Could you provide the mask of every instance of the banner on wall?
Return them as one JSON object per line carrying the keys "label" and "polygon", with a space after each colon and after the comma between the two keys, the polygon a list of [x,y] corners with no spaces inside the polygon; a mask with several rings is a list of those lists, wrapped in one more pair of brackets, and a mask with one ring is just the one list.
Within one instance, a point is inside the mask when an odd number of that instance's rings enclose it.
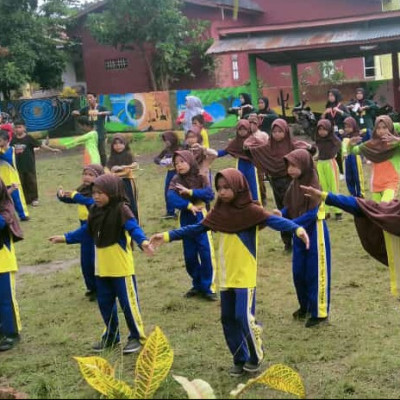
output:
{"label": "banner on wall", "polygon": [[[178,115],[185,110],[185,100],[188,95],[199,97],[202,102],[204,109],[212,116],[213,122],[208,126],[215,130],[234,127],[238,121],[236,115],[228,114],[228,109],[239,105],[239,94],[243,92],[248,93],[250,88],[246,86],[197,90],[179,90],[166,92],[135,93],[100,95],[98,102],[113,113],[106,120],[106,128],[108,132],[140,132],[163,131],[171,129],[179,129],[175,122]],[[26,123],[28,132],[39,131],[48,131],[49,136],[55,138],[81,134],[78,130],[74,119],[71,115],[73,110],[78,110],[86,105],[86,99],[84,95],[73,99],[60,99],[56,97],[41,99],[32,99],[0,102],[0,111],[7,112],[13,119],[22,118]],[[354,94],[355,87],[361,86],[366,87],[377,102],[382,104],[387,103],[392,104],[393,95],[392,86],[386,81],[376,81],[372,82],[349,82],[338,86],[344,97],[349,100]],[[306,89],[312,111],[324,110],[326,99],[326,88],[322,86],[311,86]],[[282,112],[277,99],[279,95],[280,88],[263,88],[263,95],[269,98],[271,107],[281,116]],[[288,111],[286,115],[291,115],[290,109],[294,106],[291,93],[291,87],[283,88],[285,96],[289,93],[289,100],[285,107]],[[257,99],[253,99],[253,104],[257,109]]]}

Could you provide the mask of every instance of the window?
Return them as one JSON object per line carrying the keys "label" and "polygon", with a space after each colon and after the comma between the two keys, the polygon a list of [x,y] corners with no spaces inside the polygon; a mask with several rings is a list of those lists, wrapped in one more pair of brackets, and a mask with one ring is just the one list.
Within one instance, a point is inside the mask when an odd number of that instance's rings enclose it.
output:
{"label": "window", "polygon": [[330,79],[333,75],[335,72],[335,65],[333,61],[323,61],[320,64],[321,79]]}
{"label": "window", "polygon": [[365,57],[364,58],[364,77],[367,78],[371,78],[375,77],[375,60],[374,55],[369,55]]}
{"label": "window", "polygon": [[239,79],[239,73],[238,60],[238,56],[236,55],[232,55],[232,71],[234,81]]}
{"label": "window", "polygon": [[107,70],[111,70],[124,69],[128,67],[128,60],[125,58],[119,58],[115,59],[109,59],[104,61],[106,71]]}

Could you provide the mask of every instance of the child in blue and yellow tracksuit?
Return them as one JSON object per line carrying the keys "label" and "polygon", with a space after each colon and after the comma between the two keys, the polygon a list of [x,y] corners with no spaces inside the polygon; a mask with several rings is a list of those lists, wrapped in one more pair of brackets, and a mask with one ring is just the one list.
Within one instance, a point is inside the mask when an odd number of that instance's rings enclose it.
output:
{"label": "child in blue and yellow tracksuit", "polygon": [[21,325],[18,305],[16,300],[15,287],[15,274],[18,269],[15,252],[14,243],[22,239],[23,235],[18,223],[15,213],[14,205],[8,190],[4,182],[0,178],[0,351],[6,351],[11,349],[18,342],[21,329]]}
{"label": "child in blue and yellow tracksuit", "polygon": [[221,320],[226,341],[232,355],[234,364],[229,373],[233,376],[241,376],[245,371],[254,372],[259,370],[263,358],[262,335],[261,326],[257,324],[255,317],[255,300],[257,265],[257,245],[259,229],[268,226],[275,230],[295,232],[306,242],[308,242],[307,232],[295,223],[286,219],[272,215],[263,209],[258,203],[252,200],[249,186],[243,174],[235,169],[230,168],[220,171],[215,178],[215,183],[218,193],[217,203],[204,220],[199,223],[183,227],[179,229],[154,235],[151,239],[151,243],[157,245],[167,242],[193,237],[206,233],[210,230],[223,233],[220,237],[219,263],[221,306]]}
{"label": "child in blue and yellow tracksuit", "polygon": [[364,176],[361,156],[357,154],[348,154],[348,148],[350,139],[354,137],[361,137],[361,142],[365,142],[371,138],[370,131],[365,129],[363,135],[361,136],[360,130],[355,119],[353,117],[349,117],[344,120],[344,132],[342,142],[342,156],[344,160],[344,165],[346,184],[351,195],[357,197],[365,197],[365,189]]}
{"label": "child in blue and yellow tracksuit", "polygon": [[172,157],[175,151],[179,150],[180,148],[178,135],[173,131],[165,131],[161,136],[164,143],[165,147],[158,156],[154,157],[154,162],[159,165],[167,168],[167,173],[165,178],[164,191],[165,200],[166,206],[166,214],[162,218],[168,219],[172,218],[176,218],[175,210],[168,202],[167,194],[169,187],[170,182],[175,175],[175,171],[174,167],[172,163]]}
{"label": "child in blue and yellow tracksuit", "polygon": [[[210,186],[208,177],[199,174],[199,167],[192,153],[187,150],[183,150],[175,152],[173,158],[176,174],[171,181],[167,196],[169,204],[180,211],[180,223],[181,227],[198,223],[206,216],[206,204],[213,200],[214,194]],[[183,247],[186,269],[192,280],[192,287],[185,295],[185,297],[192,297],[200,295],[209,300],[217,300],[214,285],[215,257],[211,232],[206,232],[195,237],[188,237],[183,239]]]}
{"label": "child in blue and yellow tracksuit", "polygon": [[110,174],[99,176],[94,182],[93,193],[94,205],[90,208],[88,222],[76,231],[69,232],[63,236],[53,236],[49,240],[54,243],[65,243],[70,244],[79,243],[86,239],[87,231],[95,242],[96,261],[95,268],[97,296],[98,303],[105,325],[105,331],[100,342],[93,346],[94,351],[99,352],[117,344],[120,340],[118,317],[116,299],[118,299],[130,332],[127,345],[122,349],[125,354],[139,351],[146,338],[140,311],[137,292],[131,239],[135,240],[140,247],[148,254],[152,253],[151,248],[143,231],[138,224],[125,200],[125,192],[123,183],[120,178]]}
{"label": "child in blue and yellow tracksuit", "polygon": [[[60,201],[71,204],[78,204],[78,216],[81,226],[87,223],[89,213],[89,209],[94,203],[92,196],[93,183],[96,178],[104,174],[104,168],[99,164],[91,164],[84,167],[82,174],[82,184],[74,191],[71,192],[58,189],[57,196]],[[86,237],[81,243],[80,259],[81,263],[81,268],[87,290],[86,295],[90,301],[94,301],[96,298],[95,262],[95,248],[94,241],[88,233]]]}
{"label": "child in blue and yellow tracksuit", "polygon": [[240,119],[236,127],[236,137],[230,141],[227,147],[223,150],[218,150],[218,157],[222,157],[228,155],[228,154],[237,159],[236,168],[241,172],[242,172],[248,182],[252,197],[253,200],[261,202],[261,197],[257,169],[251,160],[248,154],[244,148],[244,143],[252,134],[249,121],[245,119]]}
{"label": "child in blue and yellow tracksuit", "polygon": [[281,211],[281,215],[304,227],[311,242],[308,250],[296,236],[293,241],[293,258],[292,263],[294,283],[300,307],[292,316],[296,319],[305,319],[308,313],[312,316],[306,322],[305,327],[315,326],[327,320],[330,306],[331,262],[330,240],[323,208],[320,202],[305,196],[299,185],[303,185],[320,188],[317,172],[310,151],[303,149],[296,149],[284,157],[287,166],[288,174],[293,179],[284,197],[284,207]]}
{"label": "child in blue and yellow tracksuit", "polygon": [[13,187],[11,195],[13,200],[15,209],[21,221],[29,220],[29,214],[26,203],[19,176],[16,166],[15,151],[14,147],[9,147],[9,136],[7,131],[0,130],[0,177],[8,188]]}

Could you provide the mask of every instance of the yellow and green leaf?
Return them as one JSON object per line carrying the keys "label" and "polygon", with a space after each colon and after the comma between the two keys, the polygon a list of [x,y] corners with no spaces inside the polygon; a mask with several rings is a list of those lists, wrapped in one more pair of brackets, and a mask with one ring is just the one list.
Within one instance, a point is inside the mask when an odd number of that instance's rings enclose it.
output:
{"label": "yellow and green leaf", "polygon": [[114,377],[114,370],[110,364],[104,359],[100,357],[74,357],[78,363],[81,373],[89,385],[109,399],[126,399],[133,398],[133,390],[124,382],[115,378]]}
{"label": "yellow and green leaf", "polygon": [[173,362],[173,351],[167,339],[160,328],[157,325],[148,338],[139,356],[136,364],[134,382],[134,399],[150,399],[154,394],[163,380],[164,380],[169,372]]}
{"label": "yellow and green leaf", "polygon": [[231,391],[230,396],[237,399],[244,391],[254,384],[263,384],[273,389],[292,394],[302,399],[306,396],[303,382],[300,375],[290,367],[282,364],[275,364],[269,368],[263,373],[257,377],[249,380],[245,385],[239,384],[237,388]]}
{"label": "yellow and green leaf", "polygon": [[181,376],[173,375],[173,377],[177,382],[181,384],[181,385],[187,393],[189,399],[216,399],[214,392],[210,385],[206,381],[199,379],[194,379],[193,381],[189,381],[186,377]]}

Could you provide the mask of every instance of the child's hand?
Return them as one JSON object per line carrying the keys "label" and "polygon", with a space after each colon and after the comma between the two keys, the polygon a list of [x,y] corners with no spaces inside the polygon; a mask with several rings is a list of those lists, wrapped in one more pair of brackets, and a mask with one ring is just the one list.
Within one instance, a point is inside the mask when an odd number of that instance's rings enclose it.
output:
{"label": "child's hand", "polygon": [[142,248],[144,253],[148,256],[153,256],[154,254],[154,249],[151,243],[147,242],[143,242],[141,246]]}
{"label": "child's hand", "polygon": [[349,142],[351,146],[354,146],[361,142],[362,138],[361,140],[361,137],[357,136],[357,137],[350,138],[350,141]]}
{"label": "child's hand", "polygon": [[307,250],[309,249],[309,238],[307,233],[305,229],[301,227],[301,228],[297,230],[296,234],[299,239],[302,240],[305,245]]}
{"label": "child's hand", "polygon": [[151,236],[150,241],[150,245],[154,247],[152,248],[156,248],[164,244],[164,237],[163,233],[159,233]]}
{"label": "child's hand", "polygon": [[11,195],[14,191],[18,189],[18,185],[14,183],[13,184],[12,183],[8,189],[8,193]]}
{"label": "child's hand", "polygon": [[178,191],[181,196],[184,195],[190,195],[190,190],[185,187],[182,185],[178,183],[177,185],[176,183],[176,187]]}
{"label": "child's hand", "polygon": [[57,236],[53,236],[47,239],[53,244],[64,243],[65,243],[65,240],[64,236],[58,235]]}
{"label": "child's hand", "polygon": [[60,186],[57,190],[57,196],[60,197],[64,197],[64,192],[62,187]]}
{"label": "child's hand", "polygon": [[386,143],[390,145],[394,145],[398,143],[400,141],[400,137],[395,136],[391,134],[387,134],[383,136],[382,136],[381,140]]}
{"label": "child's hand", "polygon": [[273,215],[275,215],[281,217],[282,217],[282,213],[281,211],[277,209],[273,209],[272,211]]}
{"label": "child's hand", "polygon": [[199,143],[194,143],[191,147],[192,149],[196,149],[203,148],[203,146]]}
{"label": "child's hand", "polygon": [[308,186],[300,185],[300,188],[304,191],[304,195],[314,200],[321,201],[322,199],[322,191],[319,190],[310,186]]}
{"label": "child's hand", "polygon": [[114,166],[111,168],[111,172],[119,172],[123,170],[124,169],[119,166]]}
{"label": "child's hand", "polygon": [[62,151],[60,149],[56,148],[52,148],[51,151],[57,153],[61,153]]}
{"label": "child's hand", "polygon": [[197,213],[202,211],[203,207],[202,206],[198,206],[192,205],[192,208],[191,206],[190,210],[193,214],[194,215],[196,216]]}

